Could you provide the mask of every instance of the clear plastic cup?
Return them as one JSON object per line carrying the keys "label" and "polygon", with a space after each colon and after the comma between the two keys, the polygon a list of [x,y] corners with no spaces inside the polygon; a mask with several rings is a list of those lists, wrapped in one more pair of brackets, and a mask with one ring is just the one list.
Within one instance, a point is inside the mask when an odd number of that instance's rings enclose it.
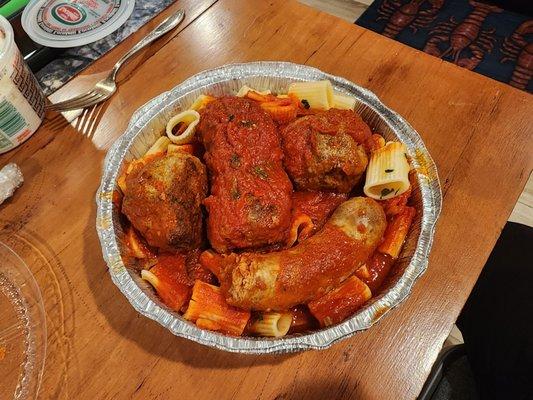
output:
{"label": "clear plastic cup", "polygon": [[43,93],[36,79],[27,66],[14,41],[14,33],[9,21],[0,15],[0,154],[11,150],[29,138],[39,127],[44,117],[44,111],[45,101]]}
{"label": "clear plastic cup", "polygon": [[45,363],[47,334],[44,307],[39,287],[24,261],[6,245],[0,242],[0,399],[36,399],[41,382]]}

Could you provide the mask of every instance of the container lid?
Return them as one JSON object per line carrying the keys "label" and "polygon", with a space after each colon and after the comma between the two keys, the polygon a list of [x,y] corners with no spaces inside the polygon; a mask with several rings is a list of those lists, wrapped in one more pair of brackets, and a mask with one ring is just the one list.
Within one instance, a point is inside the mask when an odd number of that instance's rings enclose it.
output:
{"label": "container lid", "polygon": [[13,40],[13,30],[8,20],[0,15],[0,70],[5,61],[4,57],[6,53],[9,53],[9,49]]}
{"label": "container lid", "polygon": [[81,46],[98,40],[112,33],[125,23],[133,11],[135,4],[135,0],[38,0],[30,3],[24,10],[21,18],[23,28],[32,40],[44,46],[56,48],[64,48]]}

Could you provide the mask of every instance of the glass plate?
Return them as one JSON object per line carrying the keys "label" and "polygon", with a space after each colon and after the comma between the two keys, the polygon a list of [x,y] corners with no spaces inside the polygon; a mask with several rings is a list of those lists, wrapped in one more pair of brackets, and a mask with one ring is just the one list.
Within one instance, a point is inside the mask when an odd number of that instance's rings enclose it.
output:
{"label": "glass plate", "polygon": [[36,399],[40,385],[44,368],[46,349],[46,322],[42,297],[40,290],[33,276],[24,261],[8,246],[0,241],[0,387],[0,399]]}

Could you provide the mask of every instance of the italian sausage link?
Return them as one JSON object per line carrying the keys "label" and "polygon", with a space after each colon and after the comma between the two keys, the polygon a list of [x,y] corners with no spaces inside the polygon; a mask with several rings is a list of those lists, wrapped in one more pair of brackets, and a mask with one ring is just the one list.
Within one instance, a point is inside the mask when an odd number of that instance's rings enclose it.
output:
{"label": "italian sausage link", "polygon": [[339,206],[320,232],[290,249],[266,254],[250,253],[223,255],[217,255],[211,252],[202,253],[201,262],[217,276],[229,304],[246,309],[261,310],[286,310],[298,304],[304,304],[321,296],[338,285],[348,277],[366,261],[378,246],[383,236],[387,222],[383,209],[376,201],[365,197],[358,197],[347,200]]}

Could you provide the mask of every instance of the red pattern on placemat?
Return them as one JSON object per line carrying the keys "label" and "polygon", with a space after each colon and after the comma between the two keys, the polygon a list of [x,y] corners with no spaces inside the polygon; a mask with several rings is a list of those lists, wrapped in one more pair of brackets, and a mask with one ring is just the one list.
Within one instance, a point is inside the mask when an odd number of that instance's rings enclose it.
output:
{"label": "red pattern on placemat", "polygon": [[533,18],[475,0],[375,0],[355,23],[449,62],[485,75],[523,90],[533,93]]}
{"label": "red pattern on placemat", "polygon": [[[439,10],[443,5],[445,0],[411,0],[409,3],[402,5],[399,0],[384,0],[380,6],[378,12],[379,15],[378,20],[384,20],[388,21],[382,34],[390,38],[395,38],[405,27],[410,27],[414,34],[420,28],[428,27],[434,20]],[[429,8],[421,9],[426,1],[429,3]]]}
{"label": "red pattern on placemat", "polygon": [[533,76],[533,41],[529,42],[526,39],[526,35],[533,34],[533,19],[526,21],[519,26],[510,37],[506,37],[502,45],[501,53],[505,55],[501,60],[501,64],[512,60],[516,65],[509,84],[520,89],[525,89],[527,85]]}
{"label": "red pattern on placemat", "polygon": [[[460,22],[456,21],[453,16],[447,21],[438,24],[435,28],[430,31],[430,37],[424,48],[425,52],[440,58],[451,55],[454,63],[462,67],[472,70],[482,61],[485,52],[492,52],[496,40],[494,37],[495,28],[482,29],[483,24],[487,16],[491,13],[498,13],[504,11],[498,7],[474,1],[468,2],[475,9]],[[448,45],[448,48],[442,49],[442,44]],[[461,58],[461,54],[465,55],[465,53],[469,53],[468,56]]]}

